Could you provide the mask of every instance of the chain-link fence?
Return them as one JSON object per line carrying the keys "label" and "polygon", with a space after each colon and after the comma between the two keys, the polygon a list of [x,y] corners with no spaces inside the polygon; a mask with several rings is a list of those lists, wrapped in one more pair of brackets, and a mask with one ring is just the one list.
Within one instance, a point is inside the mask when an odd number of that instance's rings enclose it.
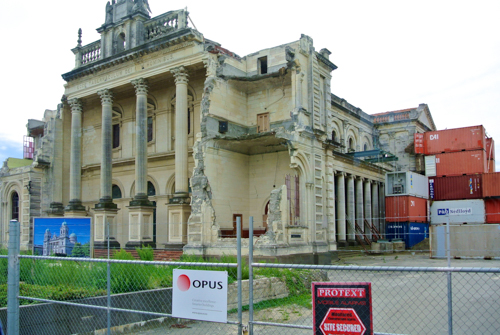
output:
{"label": "chain-link fence", "polygon": [[[237,257],[224,257],[217,262],[204,261],[196,257],[184,258],[178,262],[138,261],[124,251],[116,253],[112,259],[100,259],[22,255],[0,255],[1,300],[0,319],[5,326],[14,325],[11,310],[18,308],[19,329],[8,329],[8,335],[27,334],[121,334],[126,333],[145,335],[174,334],[243,334],[247,331],[251,334],[310,334],[313,329],[313,305],[311,283],[346,283],[371,282],[373,334],[497,334],[500,327],[500,268],[412,267],[346,266],[263,263],[253,261],[253,244],[250,237],[248,262],[238,261]],[[228,275],[227,324],[172,317],[173,269],[216,270],[226,271]],[[317,329],[314,334],[326,334]],[[237,253],[241,255],[241,243]],[[9,277],[6,281],[7,267]]]}

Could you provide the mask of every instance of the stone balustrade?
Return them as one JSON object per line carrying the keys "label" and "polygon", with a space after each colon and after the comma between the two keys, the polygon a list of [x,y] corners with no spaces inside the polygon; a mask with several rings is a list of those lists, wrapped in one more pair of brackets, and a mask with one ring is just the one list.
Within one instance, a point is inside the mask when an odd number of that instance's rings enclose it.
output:
{"label": "stone balustrade", "polygon": [[96,61],[100,59],[101,59],[101,41],[99,40],[82,47],[80,51],[81,63],[80,63],[82,66]]}
{"label": "stone balustrade", "polygon": [[170,12],[160,15],[149,20],[145,22],[144,26],[145,36],[145,42],[147,42],[164,36],[176,30],[186,28],[187,24],[187,12],[184,10],[177,10],[179,11]]}

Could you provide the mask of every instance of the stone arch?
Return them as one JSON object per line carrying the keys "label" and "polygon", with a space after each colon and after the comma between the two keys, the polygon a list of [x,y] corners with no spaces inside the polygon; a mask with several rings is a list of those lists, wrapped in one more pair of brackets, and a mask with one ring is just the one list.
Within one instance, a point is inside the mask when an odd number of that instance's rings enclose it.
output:
{"label": "stone arch", "polygon": [[368,136],[364,135],[362,139],[362,151],[365,151],[373,149],[373,147],[370,140]]}
{"label": "stone arch", "polygon": [[358,145],[358,139],[356,134],[352,128],[351,128],[349,129],[348,129],[346,137],[346,146],[349,152],[351,150],[356,150],[356,146]]}
{"label": "stone arch", "polygon": [[2,237],[3,241],[8,241],[8,233],[10,220],[12,219],[12,197],[16,192],[19,198],[18,210],[19,216],[18,221],[21,222],[22,220],[22,215],[23,211],[22,204],[22,184],[18,181],[12,181],[5,186],[3,191],[2,198],[6,200],[2,205],[4,209],[2,213],[3,218]]}
{"label": "stone arch", "polygon": [[175,190],[175,173],[171,173],[173,174],[168,178],[165,189],[165,194],[169,197],[173,197]]}
{"label": "stone arch", "polygon": [[[335,121],[333,121],[331,125],[332,127],[332,134],[331,134],[333,142],[341,143],[342,136],[341,129],[340,125]],[[336,138],[334,138],[334,133],[336,136]]]}
{"label": "stone arch", "polygon": [[[160,189],[159,185],[155,178],[148,174],[146,182],[151,182],[154,187],[156,192],[155,196],[161,195],[158,193]],[[135,180],[134,180],[131,186],[130,191],[130,196],[132,199],[135,195]]]}
{"label": "stone arch", "polygon": [[120,189],[122,197],[119,199],[122,199],[126,197],[125,189],[123,185],[119,180],[113,179],[112,180],[112,185],[115,185]]}

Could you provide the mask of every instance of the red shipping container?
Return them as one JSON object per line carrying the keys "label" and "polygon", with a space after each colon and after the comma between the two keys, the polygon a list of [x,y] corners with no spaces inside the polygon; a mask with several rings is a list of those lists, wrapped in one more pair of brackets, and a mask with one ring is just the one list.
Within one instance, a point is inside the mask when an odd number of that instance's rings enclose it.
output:
{"label": "red shipping container", "polygon": [[485,199],[486,221],[486,223],[500,223],[500,199],[496,198],[491,198],[489,199]]}
{"label": "red shipping container", "polygon": [[468,127],[427,132],[425,134],[424,144],[425,148],[425,154],[427,155],[468,150],[484,150],[486,147],[486,138],[484,126],[480,125],[478,126]]}
{"label": "red shipping container", "polygon": [[423,154],[425,153],[424,148],[424,134],[422,133],[415,133],[414,136],[414,148],[415,154]]}
{"label": "red shipping container", "polygon": [[385,198],[386,216],[386,222],[413,222],[428,223],[428,200],[421,198],[410,196],[393,196]]}
{"label": "red shipping container", "polygon": [[488,160],[495,160],[495,149],[494,142],[493,138],[486,138],[486,148],[485,148]]}
{"label": "red shipping container", "polygon": [[492,160],[491,159],[487,160],[487,173],[494,173],[496,172],[495,161],[496,160]]}
{"label": "red shipping container", "polygon": [[484,150],[475,150],[473,151],[465,151],[449,153],[439,154],[435,155],[436,159],[436,177],[459,175],[481,173],[485,173],[488,171],[487,166],[486,154]]}
{"label": "red shipping container", "polygon": [[500,197],[500,172],[498,173],[488,173],[483,175],[483,196],[486,197]]}
{"label": "red shipping container", "polygon": [[477,174],[475,175],[450,176],[448,177],[429,177],[429,193],[430,199],[439,201],[446,200],[483,199],[483,189],[482,174]]}

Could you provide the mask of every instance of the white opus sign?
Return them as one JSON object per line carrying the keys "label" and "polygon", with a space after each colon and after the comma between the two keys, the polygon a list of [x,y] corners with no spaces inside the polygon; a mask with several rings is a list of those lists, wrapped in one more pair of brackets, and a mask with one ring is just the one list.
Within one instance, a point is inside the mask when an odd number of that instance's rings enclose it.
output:
{"label": "white opus sign", "polygon": [[227,271],[210,271],[173,269],[173,281],[172,316],[175,317],[207,321],[227,323]]}

